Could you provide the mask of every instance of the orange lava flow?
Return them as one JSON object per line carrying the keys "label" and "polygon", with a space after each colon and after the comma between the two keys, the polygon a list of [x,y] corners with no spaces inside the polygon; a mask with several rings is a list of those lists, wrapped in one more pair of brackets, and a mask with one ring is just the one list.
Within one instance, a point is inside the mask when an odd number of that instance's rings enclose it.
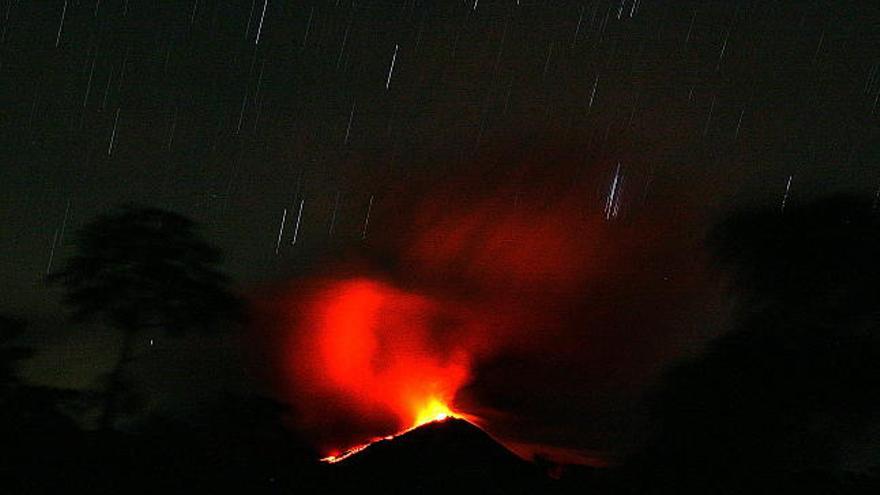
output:
{"label": "orange lava flow", "polygon": [[[328,281],[305,301],[304,340],[297,345],[295,364],[299,381],[309,388],[303,392],[345,409],[350,417],[383,418],[387,426],[396,425],[397,431],[410,429],[425,423],[452,417],[467,417],[452,409],[456,393],[470,378],[470,355],[455,345],[437,345],[437,321],[444,321],[442,305],[426,296],[409,293],[373,279],[358,278]],[[328,461],[342,457],[337,455],[324,458]],[[345,451],[348,455],[359,447]]]}
{"label": "orange lava flow", "polygon": [[373,438],[370,442],[350,448],[343,452],[328,456],[320,459],[322,462],[331,463],[337,463],[362,451],[374,444],[383,441],[388,441],[407,433],[425,424],[444,421],[450,418],[457,418],[471,420],[471,416],[454,412],[437,399],[431,399],[419,413],[415,424],[408,428],[393,435]]}

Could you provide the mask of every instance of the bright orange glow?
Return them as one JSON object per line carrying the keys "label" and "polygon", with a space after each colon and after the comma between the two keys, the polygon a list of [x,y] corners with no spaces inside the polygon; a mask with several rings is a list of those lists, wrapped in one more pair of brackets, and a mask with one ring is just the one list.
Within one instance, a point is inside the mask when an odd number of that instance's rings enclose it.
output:
{"label": "bright orange glow", "polygon": [[313,412],[315,422],[324,422],[328,416],[344,412],[347,417],[370,420],[378,425],[374,433],[401,431],[427,422],[465,415],[454,412],[453,405],[456,393],[468,381],[470,374],[470,356],[453,341],[441,347],[437,343],[437,327],[453,319],[439,303],[429,297],[409,293],[373,279],[359,278],[328,281],[301,301],[302,309],[300,341],[295,343],[295,352],[290,358],[301,392],[318,399],[321,404],[333,404],[333,410],[320,408]]}
{"label": "bright orange glow", "polygon": [[[653,294],[653,287],[630,283],[649,279],[638,275],[644,270],[667,270],[667,257],[679,255],[659,250],[660,258],[653,258],[651,222],[635,216],[626,221],[607,222],[601,212],[604,193],[598,194],[591,181],[592,169],[614,170],[615,164],[586,168],[582,158],[539,153],[520,157],[518,151],[509,164],[500,157],[439,181],[412,185],[409,179],[393,194],[385,194],[372,211],[369,237],[339,251],[330,250],[320,265],[309,263],[309,275],[294,279],[268,299],[254,330],[263,337],[254,362],[267,368],[267,379],[281,398],[295,406],[289,420],[331,460],[344,457],[352,446],[447,417],[471,418],[462,410],[477,411],[493,429],[517,433],[516,411],[494,410],[501,406],[481,403],[488,386],[521,387],[525,391],[545,386],[538,377],[523,383],[504,375],[508,367],[551,366],[556,361],[593,377],[605,376],[604,361],[630,355],[604,329],[644,327],[616,315],[628,300],[615,295]],[[495,166],[516,169],[512,174],[498,174]],[[552,361],[542,365],[534,356],[552,356]],[[559,163],[564,174],[551,173]],[[484,376],[472,377],[476,370],[484,370]],[[594,325],[600,336],[592,342]]]}
{"label": "bright orange glow", "polygon": [[446,419],[449,417],[455,417],[456,415],[442,402],[436,399],[432,398],[425,407],[418,412],[414,426],[418,426],[433,421],[441,421]]}
{"label": "bright orange glow", "polygon": [[417,423],[425,407],[434,411],[434,417],[442,410],[449,411],[443,404],[452,402],[455,393],[468,378],[467,363],[452,356],[445,359],[427,345],[427,317],[435,310],[427,298],[408,294],[381,283],[367,280],[343,281],[326,296],[317,310],[320,353],[326,379],[335,387],[359,399],[365,407],[388,410],[398,416],[402,428]]}
{"label": "bright orange glow", "polygon": [[333,463],[337,463],[362,451],[374,444],[384,441],[390,441],[415,429],[423,425],[428,423],[444,421],[450,418],[457,418],[468,419],[467,415],[462,415],[452,412],[444,405],[438,401],[432,401],[430,405],[424,410],[424,416],[419,418],[413,426],[393,435],[388,435],[383,437],[375,438],[370,442],[353,447],[343,452],[337,452],[320,459],[322,462]]}

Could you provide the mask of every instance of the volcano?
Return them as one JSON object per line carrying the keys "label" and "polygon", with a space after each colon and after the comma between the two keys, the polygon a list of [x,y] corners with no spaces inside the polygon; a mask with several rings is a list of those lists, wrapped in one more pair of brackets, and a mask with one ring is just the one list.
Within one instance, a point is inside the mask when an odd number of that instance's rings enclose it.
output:
{"label": "volcano", "polygon": [[464,419],[449,417],[429,422],[396,436],[377,441],[327,466],[330,485],[342,492],[373,490],[383,493],[478,493],[484,494],[533,493],[542,491],[549,480],[535,465],[520,458],[474,424]]}

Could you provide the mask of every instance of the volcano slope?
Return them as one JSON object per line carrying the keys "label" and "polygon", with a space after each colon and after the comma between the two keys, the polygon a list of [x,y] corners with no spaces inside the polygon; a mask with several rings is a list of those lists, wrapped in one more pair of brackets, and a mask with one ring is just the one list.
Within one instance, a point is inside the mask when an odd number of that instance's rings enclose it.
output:
{"label": "volcano slope", "polygon": [[335,493],[351,493],[368,491],[378,493],[458,494],[465,493],[498,494],[543,493],[550,489],[551,482],[537,466],[518,457],[477,426],[463,419],[451,418],[430,422],[395,437],[376,442],[361,451],[327,467],[325,474],[327,486]]}

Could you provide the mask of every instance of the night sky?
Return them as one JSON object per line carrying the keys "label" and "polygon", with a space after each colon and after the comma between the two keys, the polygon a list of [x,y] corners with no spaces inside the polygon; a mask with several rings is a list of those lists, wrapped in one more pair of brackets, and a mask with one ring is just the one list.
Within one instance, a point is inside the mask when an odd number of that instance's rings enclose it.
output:
{"label": "night sky", "polygon": [[[880,195],[880,6],[867,2],[639,1],[309,1],[2,1],[0,10],[0,310],[28,317],[35,332],[28,338],[41,352],[24,371],[33,381],[88,388],[113,358],[113,336],[86,326],[66,328],[57,292],[46,288],[42,279],[74,252],[73,233],[100,212],[129,201],[174,210],[198,220],[204,235],[224,252],[225,268],[242,294],[254,294],[357,253],[373,255],[372,268],[409,284],[425,283],[427,275],[408,276],[400,259],[409,239],[432,226],[415,212],[448,200],[448,218],[466,218],[470,205],[501,197],[515,208],[556,210],[555,199],[602,225],[602,271],[591,270],[599,303],[573,309],[565,325],[593,327],[587,334],[566,333],[535,348],[517,343],[479,364],[462,400],[492,416],[501,433],[520,432],[513,440],[600,452],[618,451],[634,435],[638,397],[668,361],[695,352],[724,329],[724,311],[714,279],[705,272],[701,241],[708,225],[736,208],[762,206],[782,209],[836,192]],[[142,343],[156,358],[138,368],[147,389],[154,387],[169,405],[192,393],[247,386],[236,370],[239,341],[195,338],[169,343]],[[196,348],[201,379],[166,387],[157,372],[186,359]],[[570,351],[579,339],[588,339],[589,352]],[[526,400],[513,390],[533,391]]]}

